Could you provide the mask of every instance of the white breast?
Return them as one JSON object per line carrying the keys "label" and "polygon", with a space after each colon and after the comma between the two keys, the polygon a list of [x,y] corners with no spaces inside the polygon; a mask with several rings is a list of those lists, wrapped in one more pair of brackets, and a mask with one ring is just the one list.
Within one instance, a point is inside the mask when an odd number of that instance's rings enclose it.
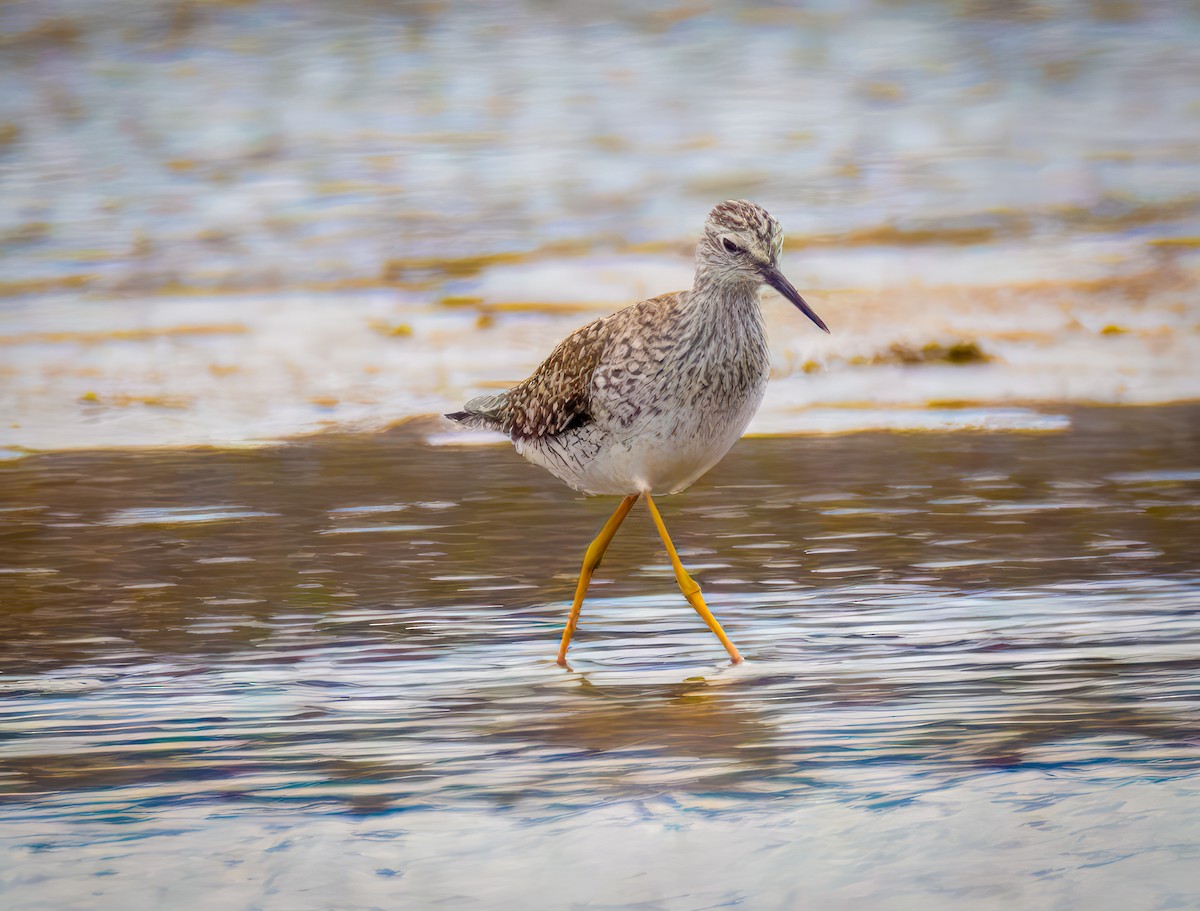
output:
{"label": "white breast", "polygon": [[683,400],[674,408],[614,432],[593,423],[551,438],[516,443],[518,451],[528,460],[543,467],[575,489],[590,494],[626,495],[649,492],[655,494],[676,493],[684,490],[721,460],[742,434],[758,408],[765,390],[765,381],[717,408],[703,398]]}

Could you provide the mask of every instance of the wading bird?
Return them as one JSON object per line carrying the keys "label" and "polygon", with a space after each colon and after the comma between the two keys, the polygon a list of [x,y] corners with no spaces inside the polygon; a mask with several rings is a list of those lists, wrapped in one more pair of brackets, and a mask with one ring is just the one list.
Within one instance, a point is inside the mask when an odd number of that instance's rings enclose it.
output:
{"label": "wading bird", "polygon": [[828,328],[777,268],[784,236],[779,223],[758,205],[741,200],[721,203],[710,212],[696,250],[696,269],[692,288],[642,301],[584,326],[563,340],[529,378],[501,394],[477,397],[448,417],[464,425],[507,433],[519,453],[575,489],[590,495],[614,495],[624,497],[586,552],[557,659],[563,666],[590,579],[622,521],[643,494],[665,547],[682,593],[738,664],[743,659],[705,603],[699,587],[682,565],[652,495],[680,493],[716,464],[740,437],[762,400],[769,374],[769,354],[760,304],[760,287],[770,285],[826,332]]}

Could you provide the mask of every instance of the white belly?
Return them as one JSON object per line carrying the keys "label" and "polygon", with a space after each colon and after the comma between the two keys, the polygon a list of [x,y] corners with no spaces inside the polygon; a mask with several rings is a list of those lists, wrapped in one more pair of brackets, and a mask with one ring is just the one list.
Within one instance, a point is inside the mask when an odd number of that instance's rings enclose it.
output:
{"label": "white belly", "polygon": [[740,437],[757,410],[765,390],[765,382],[717,410],[708,402],[698,401],[613,433],[593,423],[551,439],[517,443],[517,450],[530,461],[541,466],[572,487],[588,494],[627,495],[642,493],[665,494],[681,492],[719,462]]}

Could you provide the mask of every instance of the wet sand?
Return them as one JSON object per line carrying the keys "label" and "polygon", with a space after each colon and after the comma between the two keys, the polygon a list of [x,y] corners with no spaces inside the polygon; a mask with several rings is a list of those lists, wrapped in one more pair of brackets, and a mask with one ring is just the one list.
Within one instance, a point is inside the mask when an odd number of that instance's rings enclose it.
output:
{"label": "wet sand", "polygon": [[327,436],[254,451],[59,452],[0,465],[0,529],[5,609],[0,616],[0,877],[7,907],[192,908],[462,907],[819,908],[1189,907],[1200,901],[1195,833],[1200,822],[1200,407],[1151,408],[1062,410],[1068,429],[1035,433],[877,433],[748,439],[689,493],[663,501],[664,516],[714,610],[749,660],[735,669],[681,598],[643,510],[632,514],[598,573],[566,672],[551,661],[582,551],[612,503],[577,498],[503,447],[428,446],[421,425],[372,436]]}

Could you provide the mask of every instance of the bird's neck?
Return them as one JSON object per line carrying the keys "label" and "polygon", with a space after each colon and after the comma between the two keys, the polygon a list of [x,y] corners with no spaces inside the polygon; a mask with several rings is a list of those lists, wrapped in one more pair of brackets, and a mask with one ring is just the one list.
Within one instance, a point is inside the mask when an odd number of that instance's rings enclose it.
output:
{"label": "bird's neck", "polygon": [[759,314],[761,282],[748,281],[741,276],[717,273],[703,269],[697,271],[691,293],[692,309],[705,311],[710,317],[717,318],[727,317],[753,318]]}
{"label": "bird's neck", "polygon": [[738,344],[752,339],[757,340],[765,335],[758,284],[716,275],[699,270],[689,296],[685,318],[701,336],[720,344]]}

